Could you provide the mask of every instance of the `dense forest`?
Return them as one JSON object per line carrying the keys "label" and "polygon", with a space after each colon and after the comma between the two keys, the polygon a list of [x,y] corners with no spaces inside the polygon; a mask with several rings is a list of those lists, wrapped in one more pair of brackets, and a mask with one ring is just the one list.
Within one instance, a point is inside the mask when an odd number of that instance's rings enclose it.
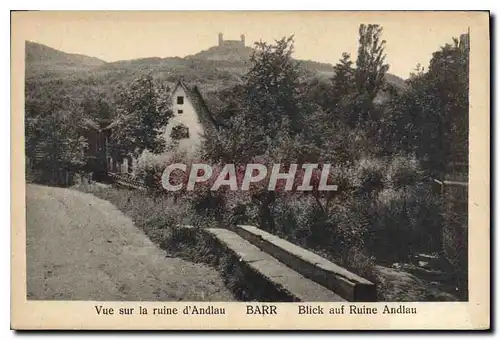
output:
{"label": "dense forest", "polygon": [[[83,127],[75,122],[99,121],[104,118],[128,117],[114,146],[124,154],[137,154],[146,149],[161,152],[165,147],[158,137],[157,128],[168,121],[171,113],[166,101],[172,81],[180,75],[201,82],[214,116],[221,122],[220,128],[208,133],[198,158],[215,166],[228,163],[297,164],[332,164],[331,175],[339,190],[332,193],[313,192],[309,193],[269,191],[259,185],[249,191],[211,191],[208,186],[200,186],[193,192],[182,192],[182,201],[192,209],[191,223],[195,225],[216,225],[254,224],[332,259],[377,282],[375,264],[408,263],[415,254],[439,252],[444,212],[439,196],[432,188],[432,178],[442,178],[450,162],[468,163],[468,46],[463,39],[454,39],[435,52],[427,67],[418,66],[407,81],[395,81],[386,62],[382,26],[360,24],[357,57],[344,53],[328,75],[319,77],[293,58],[294,37],[285,37],[272,43],[257,42],[243,72],[238,73],[207,66],[208,61],[170,58],[169,62],[179,64],[165,72],[159,71],[166,60],[157,60],[157,69],[148,66],[146,71],[128,66],[135,61],[95,66],[84,74],[65,70],[64,76],[43,76],[55,71],[39,68],[28,71],[26,82],[26,156],[31,157],[41,150],[49,157],[42,168],[56,174],[59,168],[78,172],[86,162],[85,151],[88,144],[79,132]],[[154,174],[158,179],[168,162],[179,162],[185,155],[175,153],[171,158],[156,160],[138,173],[141,179]],[[203,73],[204,81],[195,78]],[[463,297],[465,288],[459,285]]]}

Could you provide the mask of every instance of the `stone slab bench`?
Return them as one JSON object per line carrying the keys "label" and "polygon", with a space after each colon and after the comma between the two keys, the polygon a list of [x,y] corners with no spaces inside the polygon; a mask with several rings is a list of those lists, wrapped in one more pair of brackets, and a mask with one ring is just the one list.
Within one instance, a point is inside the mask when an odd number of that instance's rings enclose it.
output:
{"label": "stone slab bench", "polygon": [[[306,302],[311,301],[340,302],[345,300],[327,288],[303,276],[252,244],[231,230],[215,228],[209,228],[202,231],[222,247],[220,248],[230,252],[242,262],[251,270],[267,281],[281,293],[289,297],[290,301],[302,301]],[[258,282],[248,282],[252,285],[258,285]]]}
{"label": "stone slab bench", "polygon": [[287,241],[283,239],[252,226],[239,225],[236,230],[239,235],[265,252],[299,273],[333,291],[348,301],[376,301],[376,286],[371,282],[349,271],[314,253]]}

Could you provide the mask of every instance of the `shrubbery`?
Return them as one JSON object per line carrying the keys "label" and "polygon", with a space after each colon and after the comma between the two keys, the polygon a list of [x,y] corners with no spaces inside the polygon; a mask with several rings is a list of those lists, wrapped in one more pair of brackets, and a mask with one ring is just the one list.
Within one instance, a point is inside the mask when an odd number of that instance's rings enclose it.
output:
{"label": "shrubbery", "polygon": [[[384,115],[385,110],[374,99],[379,92],[387,90],[383,81],[387,66],[383,60],[383,42],[379,40],[381,29],[377,26],[368,25],[360,28],[360,48],[362,60],[358,58],[355,69],[347,54],[336,67],[337,75],[332,81],[332,86],[321,86],[323,101],[310,101],[317,96],[301,86],[301,68],[291,58],[293,39],[281,39],[274,44],[259,44],[251,60],[250,70],[233,95],[218,107],[218,114],[226,121],[219,130],[209,133],[199,162],[211,165],[215,170],[210,180],[204,183],[197,183],[193,191],[183,189],[174,193],[164,193],[181,199],[189,206],[191,224],[201,226],[214,225],[229,228],[237,224],[253,224],[315,251],[358,272],[371,276],[374,263],[407,262],[418,252],[438,251],[440,246],[441,204],[426,182],[425,169],[411,148],[389,148],[379,141],[383,133],[394,131]],[[304,192],[268,191],[266,180],[252,186],[249,191],[232,191],[224,187],[214,191],[210,189],[223,166],[228,163],[236,164],[236,172],[241,178],[241,170],[237,164],[262,163],[270,169],[273,164],[310,163],[331,163],[330,183],[338,185],[338,192]],[[154,172],[157,185],[162,171],[168,162],[188,164],[186,173],[172,173],[173,182],[186,184],[191,165],[196,161],[182,156],[148,168],[147,172]],[[364,80],[371,78],[378,80],[365,87]]]}
{"label": "shrubbery", "polygon": [[[349,253],[353,248],[360,254],[371,254],[378,262],[389,262],[408,261],[411,255],[417,252],[436,250],[439,245],[440,205],[435,194],[429,191],[422,178],[417,176],[420,172],[411,156],[399,156],[392,159],[361,159],[349,167],[331,169],[332,177],[340,190],[321,195],[317,192],[306,192],[268,191],[265,180],[248,191],[231,191],[226,186],[214,191],[210,189],[219,173],[215,170],[211,179],[203,183],[196,183],[193,191],[183,190],[174,194],[190,207],[190,224],[204,226],[208,225],[229,228],[237,224],[254,224],[294,242],[322,253],[333,259],[349,258]],[[181,182],[186,183],[189,166],[185,174],[183,171]],[[165,196],[173,193],[164,192]],[[187,159],[182,162],[190,164]],[[175,181],[175,175],[171,179]]]}

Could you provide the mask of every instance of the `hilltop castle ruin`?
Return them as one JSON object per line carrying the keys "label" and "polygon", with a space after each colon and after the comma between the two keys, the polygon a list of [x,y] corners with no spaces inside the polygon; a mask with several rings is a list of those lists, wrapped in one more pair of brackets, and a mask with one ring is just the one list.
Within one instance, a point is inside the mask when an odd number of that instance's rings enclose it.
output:
{"label": "hilltop castle ruin", "polygon": [[223,39],[223,35],[224,34],[220,33],[218,35],[218,46],[220,47],[224,46],[227,47],[245,47],[245,35],[241,33],[240,40],[225,40]]}

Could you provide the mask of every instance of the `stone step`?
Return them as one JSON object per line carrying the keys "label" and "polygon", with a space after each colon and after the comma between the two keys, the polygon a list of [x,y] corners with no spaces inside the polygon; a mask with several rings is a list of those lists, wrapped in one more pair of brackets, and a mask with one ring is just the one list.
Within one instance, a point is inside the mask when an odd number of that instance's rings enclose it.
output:
{"label": "stone step", "polygon": [[257,247],[299,273],[333,291],[348,301],[376,301],[376,286],[371,282],[353,273],[314,253],[278,237],[253,226],[238,225],[236,231],[239,235]]}
{"label": "stone step", "polygon": [[252,244],[234,232],[226,229],[213,228],[203,229],[206,234],[220,244],[225,249],[231,252],[252,271],[262,277],[281,292],[290,297],[292,301],[302,301],[307,302],[311,301],[340,302],[345,300],[327,288],[303,276]]}

